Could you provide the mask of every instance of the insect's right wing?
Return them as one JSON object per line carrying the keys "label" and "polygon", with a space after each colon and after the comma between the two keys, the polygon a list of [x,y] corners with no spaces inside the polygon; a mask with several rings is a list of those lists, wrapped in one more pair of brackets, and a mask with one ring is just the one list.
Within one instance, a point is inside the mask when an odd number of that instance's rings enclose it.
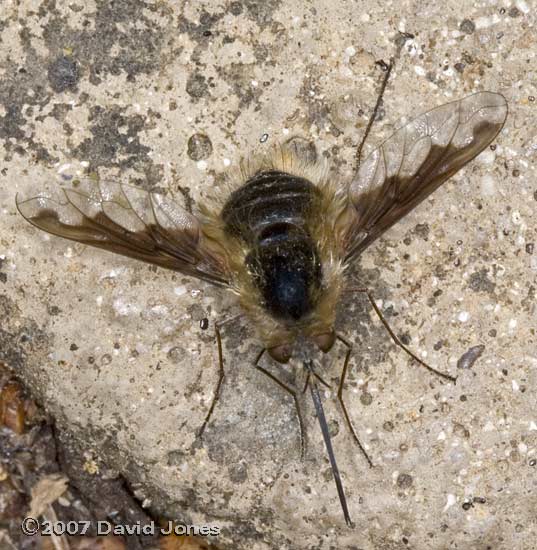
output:
{"label": "insect's right wing", "polygon": [[387,229],[399,220],[456,172],[475,157],[492,142],[502,128],[507,116],[507,103],[502,95],[490,92],[480,92],[438,107],[417,117],[398,130],[367,158],[360,167],[349,188],[347,215],[343,222],[345,257],[347,261],[356,256]]}
{"label": "insect's right wing", "polygon": [[61,188],[59,197],[41,196],[20,200],[17,196],[17,207],[22,216],[35,226],[49,233],[187,274],[217,284],[226,285],[229,279],[223,258],[208,245],[201,230],[201,225],[198,219],[163,194],[145,191],[137,187],[113,182],[95,182],[86,179],[73,188]]}

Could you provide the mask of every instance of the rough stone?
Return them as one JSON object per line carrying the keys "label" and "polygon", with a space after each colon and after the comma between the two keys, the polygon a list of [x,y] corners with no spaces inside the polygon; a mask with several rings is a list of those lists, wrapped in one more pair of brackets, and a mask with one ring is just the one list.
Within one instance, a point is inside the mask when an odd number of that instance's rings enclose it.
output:
{"label": "rough stone", "polygon": [[[330,1],[176,2],[127,1],[61,2],[22,0],[0,6],[0,259],[0,360],[11,366],[52,415],[95,456],[136,485],[136,497],[151,504],[149,512],[189,523],[220,525],[221,533],[212,542],[235,550],[362,548],[503,548],[526,550],[537,540],[535,513],[537,506],[537,359],[535,334],[537,258],[525,245],[536,242],[537,110],[533,52],[537,49],[536,0],[516,2],[516,8],[485,2],[462,5],[459,1],[398,3]],[[210,404],[218,376],[214,323],[239,312],[233,295],[191,278],[47,235],[26,223],[15,209],[15,195],[32,196],[89,175],[167,189],[196,206],[222,190],[225,172],[237,168],[241,157],[294,137],[310,142],[345,183],[352,179],[355,156],[383,75],[380,65],[395,56],[395,67],[378,116],[364,149],[364,156],[413,115],[480,90],[500,91],[509,101],[510,116],[493,149],[472,162],[361,255],[352,271],[353,286],[368,285],[396,334],[405,334],[408,348],[436,369],[458,376],[456,386],[439,379],[415,363],[393,343],[362,294],[348,295],[340,307],[338,329],[353,345],[344,395],[347,410],[375,468],[368,466],[348,430],[335,396],[345,351],[338,346],[325,357],[314,355],[332,389],[322,388],[327,417],[341,427],[333,441],[355,530],[346,527],[311,402],[299,392],[308,441],[306,458],[301,460],[297,418],[290,397],[251,365],[261,345],[244,319],[223,328],[226,376],[219,401],[202,440],[196,437]],[[197,162],[188,156],[188,139],[197,133],[210,136],[213,154]],[[304,380],[299,360],[282,369],[263,358],[264,365],[299,385]],[[476,344],[486,347],[471,369],[456,369],[459,358]],[[200,329],[200,311],[209,321],[209,330]]]}

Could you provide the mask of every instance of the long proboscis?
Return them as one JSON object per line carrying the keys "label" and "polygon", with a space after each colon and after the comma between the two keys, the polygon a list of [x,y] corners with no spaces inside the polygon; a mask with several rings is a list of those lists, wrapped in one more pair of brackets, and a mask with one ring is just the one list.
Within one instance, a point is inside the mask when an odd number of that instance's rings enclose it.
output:
{"label": "long proboscis", "polygon": [[313,370],[313,363],[310,361],[304,364],[305,368],[310,376],[308,377],[310,390],[326,448],[328,453],[330,463],[345,521],[350,528],[354,526],[350,517],[340,474],[335,458],[328,427],[318,387],[315,381],[316,376]]}

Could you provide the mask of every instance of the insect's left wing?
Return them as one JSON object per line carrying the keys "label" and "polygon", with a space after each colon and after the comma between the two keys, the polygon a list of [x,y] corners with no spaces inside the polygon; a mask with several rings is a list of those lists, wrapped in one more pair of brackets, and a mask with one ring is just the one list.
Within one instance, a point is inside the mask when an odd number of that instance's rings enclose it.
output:
{"label": "insect's left wing", "polygon": [[20,200],[17,196],[17,206],[22,216],[35,226],[52,234],[190,275],[217,284],[226,285],[229,279],[223,258],[208,245],[201,229],[201,223],[196,217],[162,194],[154,192],[147,192],[137,187],[113,182],[96,182],[85,180],[72,188],[60,188],[59,197],[41,196]]}
{"label": "insect's left wing", "polygon": [[364,161],[350,185],[348,195],[349,205],[344,222],[344,242],[346,261],[360,253],[374,240],[411,210],[450,177],[475,157],[492,142],[503,126],[507,115],[507,103],[502,95],[490,92],[481,92],[438,107],[419,116],[398,130]]}

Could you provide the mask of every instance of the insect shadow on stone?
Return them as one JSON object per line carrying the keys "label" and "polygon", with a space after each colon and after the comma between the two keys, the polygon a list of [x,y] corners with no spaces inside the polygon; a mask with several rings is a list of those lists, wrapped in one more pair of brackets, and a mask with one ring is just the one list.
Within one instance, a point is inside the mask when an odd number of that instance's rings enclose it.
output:
{"label": "insect shadow on stone", "polygon": [[[288,363],[298,336],[311,340],[323,352],[328,352],[337,341],[347,348],[336,395],[353,438],[370,465],[371,461],[359,440],[342,398],[352,345],[344,336],[335,332],[336,307],[345,294],[364,293],[394,342],[416,362],[440,378],[453,382],[455,378],[432,368],[410,351],[396,336],[384,318],[369,289],[357,286],[348,280],[347,268],[369,245],[490,144],[502,128],[508,112],[504,96],[486,91],[434,108],[405,124],[361,162],[362,147],[375,119],[393,66],[391,62],[386,69],[380,92],[356,156],[356,175],[344,185],[318,158],[289,141],[260,156],[241,161],[238,173],[230,177],[225,191],[208,204],[200,204],[194,215],[163,194],[113,182],[81,181],[75,188],[61,188],[60,197],[42,195],[16,201],[20,213],[33,225],[52,234],[174,270],[231,290],[237,295],[243,313],[215,324],[219,375],[212,401],[199,432],[201,437],[214,410],[224,377],[221,330],[225,325],[245,315],[251,320],[264,347],[254,365],[292,397],[296,406],[302,454],[306,451],[303,424],[296,390],[259,364],[265,351],[279,363]],[[347,524],[351,524],[340,481],[338,491]],[[340,474],[332,463],[335,480]],[[312,365],[304,368],[312,377]]]}

